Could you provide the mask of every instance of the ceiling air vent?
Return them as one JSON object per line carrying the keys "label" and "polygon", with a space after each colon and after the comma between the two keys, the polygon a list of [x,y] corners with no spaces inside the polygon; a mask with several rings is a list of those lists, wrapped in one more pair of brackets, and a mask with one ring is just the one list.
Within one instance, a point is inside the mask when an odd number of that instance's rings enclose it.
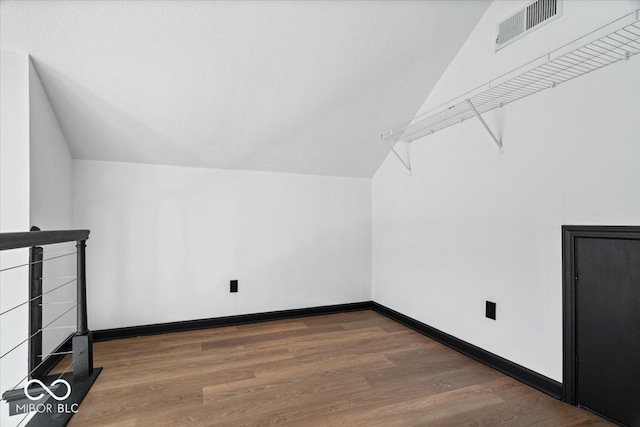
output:
{"label": "ceiling air vent", "polygon": [[539,28],[543,25],[552,21],[562,15],[562,0],[536,0],[502,21],[498,25],[495,49],[497,51],[519,39],[525,35]]}

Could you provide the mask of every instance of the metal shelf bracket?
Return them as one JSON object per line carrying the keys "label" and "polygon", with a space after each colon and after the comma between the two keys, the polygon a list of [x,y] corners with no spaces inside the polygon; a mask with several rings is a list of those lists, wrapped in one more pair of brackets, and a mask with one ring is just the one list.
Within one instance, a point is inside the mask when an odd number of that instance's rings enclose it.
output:
{"label": "metal shelf bracket", "polygon": [[407,160],[405,161],[399,154],[395,149],[394,147],[388,140],[384,139],[384,140],[397,158],[407,170],[408,171],[410,176],[412,175],[411,164],[411,158],[410,153],[411,147],[410,143],[406,144],[407,154]]}
{"label": "metal shelf bracket", "polygon": [[489,127],[470,99],[467,98],[466,101],[476,116],[493,139],[499,148],[500,150],[500,154],[503,154],[503,145],[502,143],[496,136]]}

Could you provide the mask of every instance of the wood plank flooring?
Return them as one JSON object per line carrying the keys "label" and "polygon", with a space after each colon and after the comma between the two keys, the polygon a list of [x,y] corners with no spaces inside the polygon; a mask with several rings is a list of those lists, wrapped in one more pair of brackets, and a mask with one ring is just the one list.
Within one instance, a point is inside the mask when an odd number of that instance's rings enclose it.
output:
{"label": "wood plank flooring", "polygon": [[[179,425],[252,426],[281,425],[304,426],[441,426],[477,426],[503,424],[519,426],[545,426],[612,425],[597,416],[554,399],[450,349],[373,311],[355,312],[102,342],[94,344],[94,366],[102,366],[104,370],[72,419],[70,426],[172,426]],[[59,366],[67,366],[69,362],[64,359]]]}

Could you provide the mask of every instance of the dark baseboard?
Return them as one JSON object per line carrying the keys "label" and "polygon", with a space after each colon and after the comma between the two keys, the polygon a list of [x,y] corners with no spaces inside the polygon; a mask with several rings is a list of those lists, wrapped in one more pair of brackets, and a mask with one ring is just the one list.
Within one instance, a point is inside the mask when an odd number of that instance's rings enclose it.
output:
{"label": "dark baseboard", "polygon": [[430,338],[435,340],[459,352],[541,391],[559,400],[562,396],[562,384],[538,373],[455,337],[425,324],[389,308],[372,301],[371,305],[373,310],[411,328]]}
{"label": "dark baseboard", "polygon": [[203,319],[155,324],[100,330],[93,331],[93,342],[100,341],[176,332],[180,332],[219,327],[287,319],[345,312],[366,310],[372,308],[372,301],[316,307],[268,312]]}
{"label": "dark baseboard", "polygon": [[65,354],[58,354],[60,353],[64,353],[72,350],[72,339],[74,335],[72,332],[65,340],[64,339],[61,343],[56,349],[51,352],[53,354],[48,357],[34,370],[32,374],[32,378],[41,378],[47,376],[52,369],[65,357]]}

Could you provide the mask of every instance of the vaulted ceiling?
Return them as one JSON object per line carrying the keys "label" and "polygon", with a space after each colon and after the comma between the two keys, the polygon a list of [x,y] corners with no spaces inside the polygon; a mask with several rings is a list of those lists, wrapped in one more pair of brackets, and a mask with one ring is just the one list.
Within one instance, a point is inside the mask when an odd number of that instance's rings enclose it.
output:
{"label": "vaulted ceiling", "polygon": [[187,166],[272,171],[339,176],[372,177],[390,150],[379,138],[382,132],[414,115],[489,5],[489,0],[451,1],[297,1],[214,2],[198,1],[107,1],[101,2],[3,1],[0,6],[0,41],[3,49],[29,51],[75,158]]}

